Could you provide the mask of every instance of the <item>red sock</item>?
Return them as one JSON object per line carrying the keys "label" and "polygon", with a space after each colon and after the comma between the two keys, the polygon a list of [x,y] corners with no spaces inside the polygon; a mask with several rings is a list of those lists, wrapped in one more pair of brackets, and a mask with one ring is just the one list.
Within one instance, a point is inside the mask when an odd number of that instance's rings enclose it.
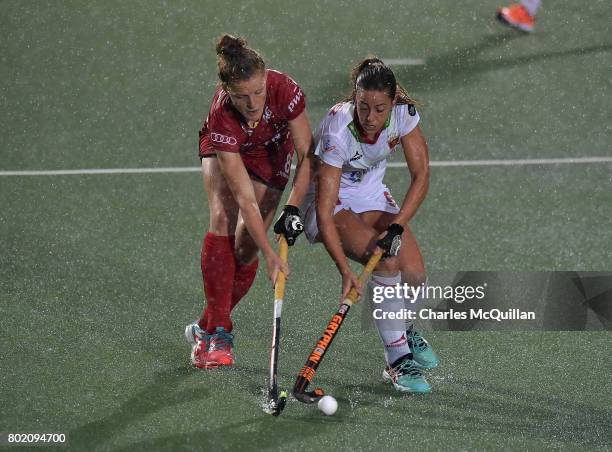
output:
{"label": "red sock", "polygon": [[253,283],[255,278],[258,266],[258,258],[255,261],[249,264],[245,264],[243,265],[236,263],[231,302],[231,309],[233,309],[246,294],[249,290]]}
{"label": "red sock", "polygon": [[203,244],[201,256],[201,264],[206,302],[206,306],[198,323],[201,328],[213,333],[217,327],[222,327],[227,331],[232,331],[232,324],[230,315],[232,298],[232,292],[229,288],[233,287],[236,266],[234,255],[234,236],[218,236],[209,232],[205,237]]}

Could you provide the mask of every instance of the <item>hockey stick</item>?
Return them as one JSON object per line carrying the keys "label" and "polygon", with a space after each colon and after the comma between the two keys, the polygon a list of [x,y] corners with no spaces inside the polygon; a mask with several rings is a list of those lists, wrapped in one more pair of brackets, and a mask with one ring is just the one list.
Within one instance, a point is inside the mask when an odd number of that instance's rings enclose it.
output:
{"label": "hockey stick", "polygon": [[[313,379],[317,369],[330,345],[337,334],[352,304],[356,302],[359,297],[356,290],[353,287],[343,302],[328,324],[323,334],[316,344],[307,360],[306,364],[301,369],[296,380],[293,390],[294,397],[301,402],[306,403],[315,403],[323,397],[324,392],[321,388],[317,388],[313,391],[306,391],[309,384]],[[359,281],[363,285],[366,280],[381,259],[383,252],[379,247],[370,258],[359,277]]]}
{"label": "hockey stick", "polygon": [[[279,272],[275,284],[274,315],[272,335],[272,342],[270,356],[270,360],[268,396],[264,410],[266,413],[278,416],[284,408],[286,403],[287,392],[282,389],[279,393],[277,371],[280,340],[280,326],[282,305],[284,296],[286,276],[283,272]],[[282,233],[279,237],[279,254],[282,261],[286,263],[288,255],[288,244]]]}

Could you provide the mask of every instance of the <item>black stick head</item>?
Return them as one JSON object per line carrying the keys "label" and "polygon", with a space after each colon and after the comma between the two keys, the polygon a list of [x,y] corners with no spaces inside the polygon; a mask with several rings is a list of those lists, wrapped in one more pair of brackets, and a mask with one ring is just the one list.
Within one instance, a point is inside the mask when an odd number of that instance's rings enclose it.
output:
{"label": "black stick head", "polygon": [[293,395],[300,402],[309,404],[316,403],[324,396],[324,392],[322,388],[317,388],[313,391],[307,391],[301,392],[294,389]]}

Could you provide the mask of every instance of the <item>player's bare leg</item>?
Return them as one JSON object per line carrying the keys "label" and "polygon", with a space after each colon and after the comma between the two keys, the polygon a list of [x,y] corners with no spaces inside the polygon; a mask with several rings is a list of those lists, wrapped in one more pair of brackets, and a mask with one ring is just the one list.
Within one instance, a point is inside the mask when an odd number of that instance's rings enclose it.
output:
{"label": "player's bare leg", "polygon": [[[408,225],[405,225],[402,237],[402,245],[400,249],[399,260],[399,267],[402,274],[402,282],[416,287],[426,282],[426,275],[424,261],[417,242]],[[396,216],[392,213],[380,211],[370,211],[359,214],[360,218],[379,233],[383,233],[393,221]]]}
{"label": "player's bare leg", "polygon": [[[239,214],[236,230],[235,252],[236,260],[236,268],[232,291],[231,309],[233,310],[235,307],[246,294],[252,285],[255,277],[258,266],[258,260],[257,255],[259,250],[247,229],[242,217]],[[252,180],[256,198],[266,230],[270,227],[274,219],[274,215],[282,196],[282,191],[267,186],[257,181]]]}
{"label": "player's bare leg", "polygon": [[[374,249],[380,233],[374,228],[366,222],[357,214],[349,210],[341,210],[334,215],[333,219],[340,237],[345,254],[351,259],[356,261],[364,265],[366,264]],[[388,258],[379,262],[375,271],[396,274],[399,270],[399,260],[396,258]]]}
{"label": "player's bare leg", "polygon": [[[266,230],[270,227],[274,219],[274,215],[282,197],[282,191],[277,189],[271,188],[260,182],[252,180],[255,195],[262,217]],[[257,254],[259,250],[247,230],[241,215],[239,215],[235,232],[236,239],[235,252],[237,261],[241,264],[248,264],[252,262],[257,258]]]}
{"label": "player's bare leg", "polygon": [[217,160],[214,156],[202,159],[202,171],[204,186],[207,196],[210,217],[209,218],[209,232],[221,236],[233,236],[236,228],[238,216],[238,206],[223,176]]}

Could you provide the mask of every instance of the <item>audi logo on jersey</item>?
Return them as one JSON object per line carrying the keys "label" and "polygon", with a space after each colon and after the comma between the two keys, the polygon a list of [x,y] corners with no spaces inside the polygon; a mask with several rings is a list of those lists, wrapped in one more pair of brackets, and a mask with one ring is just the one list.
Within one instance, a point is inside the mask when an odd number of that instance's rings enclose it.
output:
{"label": "audi logo on jersey", "polygon": [[215,133],[211,133],[210,136],[212,141],[223,144],[235,145],[238,143],[237,142],[236,138],[227,136],[221,134]]}

